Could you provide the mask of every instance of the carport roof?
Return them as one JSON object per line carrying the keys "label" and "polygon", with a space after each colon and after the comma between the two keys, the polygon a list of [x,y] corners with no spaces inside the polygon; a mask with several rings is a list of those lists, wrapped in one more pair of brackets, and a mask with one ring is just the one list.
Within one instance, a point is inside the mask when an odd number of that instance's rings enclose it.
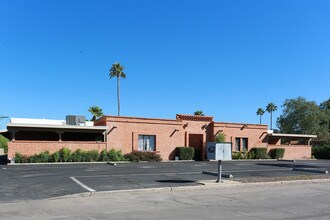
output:
{"label": "carport roof", "polygon": [[103,131],[107,130],[109,128],[106,126],[83,126],[65,125],[54,125],[36,124],[25,124],[13,123],[9,123],[7,126],[8,130],[11,128],[29,128],[48,129],[63,129],[78,130]]}
{"label": "carport roof", "polygon": [[301,134],[291,134],[275,133],[269,133],[267,134],[271,137],[286,138],[286,137],[289,138],[317,138],[317,135],[313,135]]}

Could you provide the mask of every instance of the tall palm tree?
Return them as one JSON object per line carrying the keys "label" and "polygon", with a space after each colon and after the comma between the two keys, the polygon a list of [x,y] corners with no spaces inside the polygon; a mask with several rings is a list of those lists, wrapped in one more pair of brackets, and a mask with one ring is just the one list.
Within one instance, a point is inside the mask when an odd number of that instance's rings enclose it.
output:
{"label": "tall palm tree", "polygon": [[126,74],[123,72],[124,68],[124,66],[121,66],[119,62],[115,63],[114,63],[109,71],[109,75],[110,79],[114,77],[117,77],[117,91],[118,109],[118,116],[120,116],[120,78],[126,78]]}
{"label": "tall palm tree", "polygon": [[98,106],[90,106],[90,108],[88,110],[93,116],[91,120],[92,121],[94,121],[99,118],[103,116],[104,114],[103,115],[103,110]]}
{"label": "tall palm tree", "polygon": [[266,108],[266,111],[270,113],[270,130],[272,130],[272,113],[277,110],[277,106],[273,103],[272,102],[268,104]]}
{"label": "tall palm tree", "polygon": [[203,116],[205,115],[202,110],[198,110],[194,112],[194,115]]}
{"label": "tall palm tree", "polygon": [[262,116],[265,112],[265,110],[261,108],[258,108],[257,112],[255,113],[260,116],[260,124],[262,124],[262,119],[261,121],[262,117]]}

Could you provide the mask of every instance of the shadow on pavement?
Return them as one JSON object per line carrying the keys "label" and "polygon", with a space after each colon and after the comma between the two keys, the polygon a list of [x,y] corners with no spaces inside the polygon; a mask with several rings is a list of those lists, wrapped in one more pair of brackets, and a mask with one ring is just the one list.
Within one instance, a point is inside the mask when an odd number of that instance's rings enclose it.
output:
{"label": "shadow on pavement", "polygon": [[156,180],[157,182],[164,183],[194,183],[197,181],[187,180],[178,180],[171,179],[167,180]]}
{"label": "shadow on pavement", "polygon": [[318,166],[317,166],[296,164],[292,163],[293,164],[281,163],[258,163],[255,165],[268,166],[278,167],[293,168],[322,168]]}

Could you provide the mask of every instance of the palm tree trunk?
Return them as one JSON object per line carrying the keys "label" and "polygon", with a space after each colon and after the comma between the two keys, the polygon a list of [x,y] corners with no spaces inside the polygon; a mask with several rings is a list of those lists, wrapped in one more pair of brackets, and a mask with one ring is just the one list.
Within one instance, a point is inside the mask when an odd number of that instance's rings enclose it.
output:
{"label": "palm tree trunk", "polygon": [[262,117],[260,114],[260,124],[262,124],[261,116]]}
{"label": "palm tree trunk", "polygon": [[270,130],[272,130],[272,110],[270,113]]}
{"label": "palm tree trunk", "polygon": [[120,116],[120,84],[119,80],[120,82],[120,77],[117,77],[117,94],[118,108],[118,116]]}

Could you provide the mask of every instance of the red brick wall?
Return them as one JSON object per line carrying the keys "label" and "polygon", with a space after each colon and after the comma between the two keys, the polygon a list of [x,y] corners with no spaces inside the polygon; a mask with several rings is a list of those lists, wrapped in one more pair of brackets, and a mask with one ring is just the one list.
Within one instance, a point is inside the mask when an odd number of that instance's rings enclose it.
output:
{"label": "red brick wall", "polygon": [[[203,134],[204,147],[206,145],[208,128],[203,126],[209,124],[209,122],[191,121],[172,120],[162,119],[139,118],[129,117],[125,117],[107,116],[106,124],[109,128],[110,132],[107,137],[109,150],[113,148],[118,150],[122,149],[123,153],[129,153],[134,150],[138,150],[138,135],[156,135],[156,149],[164,160],[174,159],[175,148],[179,146],[189,146],[188,140],[189,134]],[[188,126],[184,126],[187,122]]]}
{"label": "red brick wall", "polygon": [[268,151],[274,148],[283,148],[285,149],[284,158],[282,159],[310,159],[311,157],[311,146],[305,145],[269,145],[268,147]]}
{"label": "red brick wall", "polygon": [[235,151],[235,138],[248,138],[248,150],[249,150],[254,147],[266,147],[267,145],[267,138],[266,140],[267,132],[267,125],[246,124],[240,123],[231,123],[215,122],[214,125],[214,135],[215,135],[219,132],[221,132],[225,134],[226,142],[231,142],[232,144],[232,150]]}
{"label": "red brick wall", "polygon": [[102,142],[80,142],[76,141],[74,142],[70,142],[44,141],[14,141],[8,143],[8,158],[12,158],[14,157],[16,152],[25,155],[29,156],[43,152],[48,150],[51,154],[59,150],[64,147],[68,148],[73,151],[79,149],[87,151],[88,150],[98,150],[99,152],[106,148],[106,143]]}

